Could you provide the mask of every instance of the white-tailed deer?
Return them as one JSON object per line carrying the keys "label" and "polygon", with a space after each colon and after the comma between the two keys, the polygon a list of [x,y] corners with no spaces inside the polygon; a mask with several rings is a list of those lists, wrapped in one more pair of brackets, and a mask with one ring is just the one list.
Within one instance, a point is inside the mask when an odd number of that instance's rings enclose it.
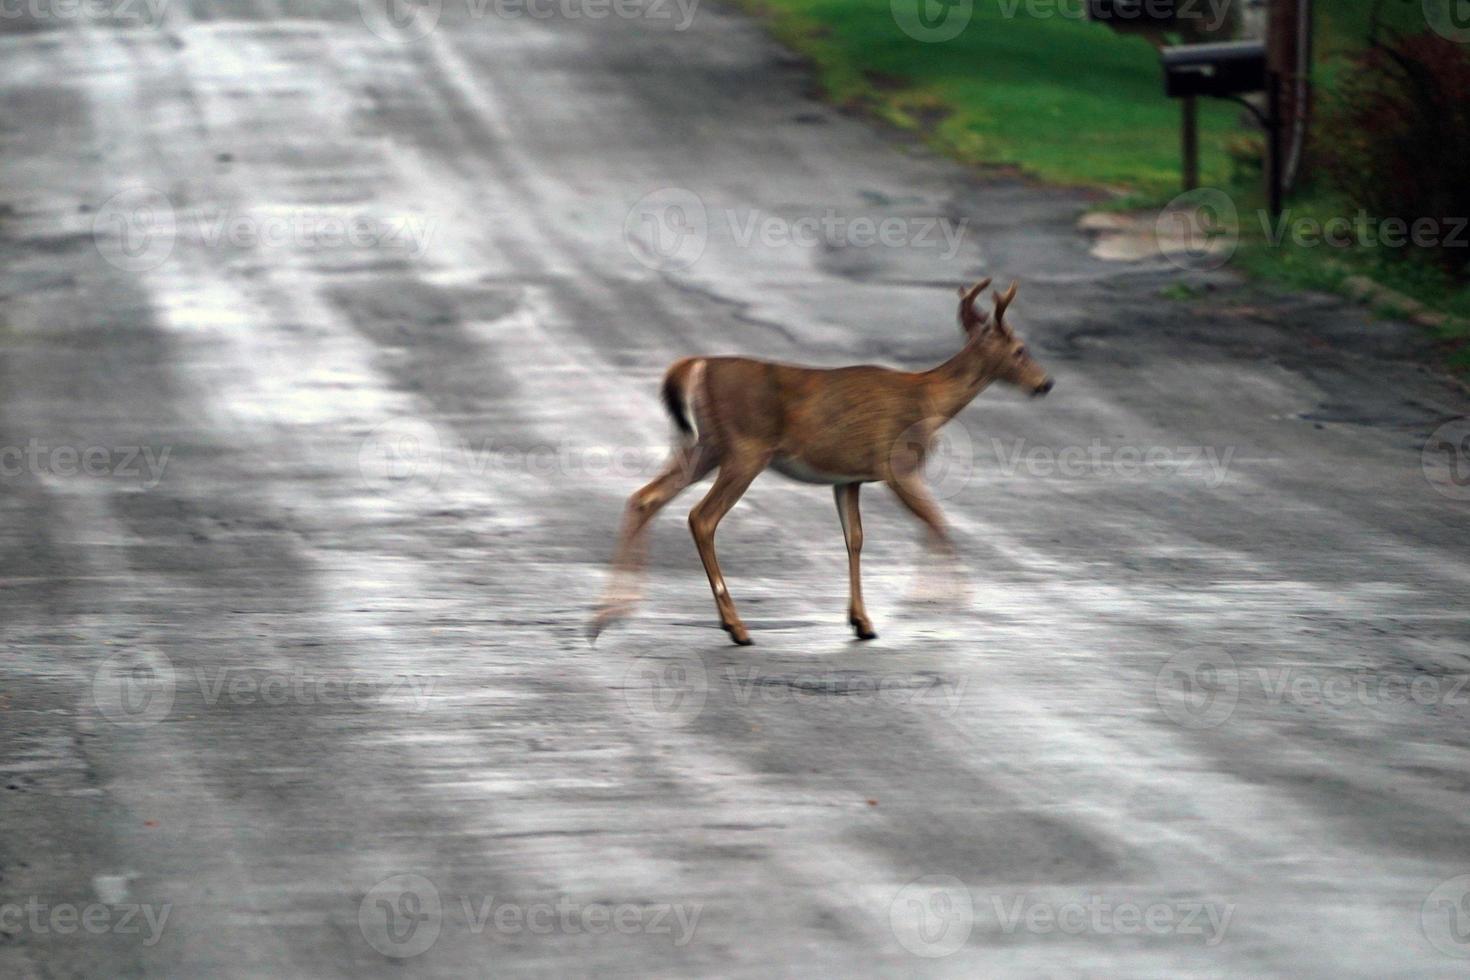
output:
{"label": "white-tailed deer", "polygon": [[630,497],[614,559],[612,580],[589,628],[590,640],[629,611],[637,595],[634,579],[643,562],[645,530],[655,515],[682,490],[719,468],[713,487],[689,515],[690,528],[712,588],[722,626],[739,645],[752,643],[726,587],[715,555],[714,534],[723,517],[767,466],[795,480],[832,486],[849,556],[850,594],[849,620],[861,640],[876,637],[862,600],[859,564],[863,538],[858,498],[862,483],[883,482],[926,527],[932,544],[951,557],[954,549],[942,517],[922,481],[922,468],[935,433],[994,381],[1007,382],[1042,396],[1054,385],[1009,326],[1004,316],[1018,289],[1014,281],[1004,294],[993,293],[993,315],[975,310],[975,298],[991,281],[986,279],[960,292],[959,321],[967,339],[959,353],[929,371],[908,372],[868,365],[831,369],[800,367],[736,357],[685,358],[670,366],[662,385],[663,401],[680,434],[666,469]]}

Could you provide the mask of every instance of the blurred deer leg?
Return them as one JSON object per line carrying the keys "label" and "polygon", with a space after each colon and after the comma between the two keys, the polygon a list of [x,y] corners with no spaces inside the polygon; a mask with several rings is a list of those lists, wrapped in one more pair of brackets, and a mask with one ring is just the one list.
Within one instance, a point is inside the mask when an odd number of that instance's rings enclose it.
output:
{"label": "blurred deer leg", "polygon": [[723,517],[745,492],[753,480],[766,466],[769,454],[737,456],[728,452],[721,463],[719,473],[709,493],[691,512],[689,518],[690,527],[712,588],[722,626],[737,645],[750,645],[751,641],[730,597],[717,561],[714,545],[715,530]]}
{"label": "blurred deer leg", "polygon": [[639,594],[639,578],[646,556],[646,528],[662,508],[690,485],[705,476],[714,466],[714,454],[704,447],[696,445],[677,449],[663,471],[653,480],[629,498],[613,560],[609,583],[588,631],[591,642],[611,623],[626,616],[636,604]]}
{"label": "blurred deer leg", "polygon": [[931,551],[937,554],[946,571],[940,583],[935,582],[928,565],[922,566],[914,598],[920,601],[948,601],[959,605],[967,599],[967,591],[960,573],[957,553],[942,514],[916,473],[891,479],[888,484],[903,505],[926,526]]}
{"label": "blurred deer leg", "polygon": [[860,483],[853,483],[834,486],[834,494],[849,557],[850,596],[849,621],[856,631],[858,638],[864,640],[876,638],[876,634],[866,612],[862,595],[860,575],[860,555],[863,542],[863,535],[859,505]]}

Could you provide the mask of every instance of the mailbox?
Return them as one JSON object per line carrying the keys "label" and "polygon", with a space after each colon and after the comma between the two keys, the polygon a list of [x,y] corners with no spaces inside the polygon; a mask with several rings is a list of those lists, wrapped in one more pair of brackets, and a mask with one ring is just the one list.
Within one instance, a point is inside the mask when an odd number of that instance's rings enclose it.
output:
{"label": "mailbox", "polygon": [[1166,95],[1174,98],[1195,96],[1228,97],[1265,90],[1267,86],[1266,46],[1260,41],[1234,42],[1176,46],[1162,49],[1161,58],[1165,79]]}
{"label": "mailbox", "polygon": [[1175,28],[1178,21],[1178,4],[1173,0],[1087,0],[1087,11],[1089,19],[1104,23],[1116,30],[1158,31]]}

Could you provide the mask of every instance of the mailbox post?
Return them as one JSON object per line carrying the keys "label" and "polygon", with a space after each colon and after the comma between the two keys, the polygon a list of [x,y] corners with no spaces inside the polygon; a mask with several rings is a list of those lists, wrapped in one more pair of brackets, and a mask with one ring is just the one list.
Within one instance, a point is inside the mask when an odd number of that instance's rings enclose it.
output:
{"label": "mailbox post", "polygon": [[[1283,164],[1281,144],[1280,79],[1276,73],[1268,70],[1265,45],[1259,40],[1169,47],[1160,50],[1166,94],[1174,98],[1214,97],[1237,102],[1247,108],[1263,127],[1268,142],[1265,172],[1268,209],[1273,218],[1280,214],[1282,207],[1282,178]],[[1266,107],[1264,112],[1242,96],[1257,92],[1265,92]]]}
{"label": "mailbox post", "polygon": [[[1167,46],[1169,33],[1183,33],[1187,36],[1198,20],[1179,16],[1182,2],[1162,2],[1158,0],[1087,0],[1087,13],[1090,20],[1104,24],[1119,33],[1142,36],[1158,50]],[[1193,96],[1181,97],[1181,166],[1184,190],[1193,190],[1198,184],[1197,102]]]}

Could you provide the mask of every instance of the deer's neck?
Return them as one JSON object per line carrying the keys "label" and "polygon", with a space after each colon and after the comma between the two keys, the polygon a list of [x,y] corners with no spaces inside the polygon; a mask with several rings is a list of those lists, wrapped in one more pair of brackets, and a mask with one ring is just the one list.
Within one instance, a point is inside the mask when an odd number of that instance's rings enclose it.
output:
{"label": "deer's neck", "polygon": [[926,373],[931,387],[931,394],[937,411],[947,419],[959,414],[994,378],[993,366],[982,355],[977,344],[967,343],[964,348],[948,360]]}

